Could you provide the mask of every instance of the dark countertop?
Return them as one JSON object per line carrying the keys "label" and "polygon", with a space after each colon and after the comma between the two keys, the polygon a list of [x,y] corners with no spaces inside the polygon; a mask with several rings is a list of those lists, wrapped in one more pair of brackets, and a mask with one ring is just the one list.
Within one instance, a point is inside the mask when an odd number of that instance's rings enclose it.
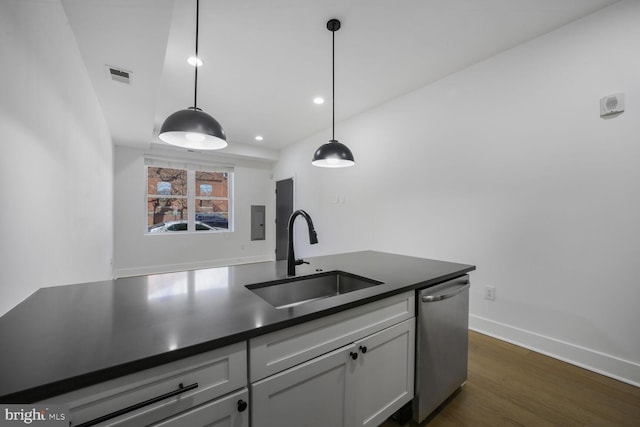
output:
{"label": "dark countertop", "polygon": [[0,318],[0,403],[31,403],[93,384],[227,345],[409,290],[430,286],[474,270],[475,266],[369,251],[308,258],[310,264],[297,266],[297,276],[312,274],[319,268],[325,271],[340,270],[384,282],[376,286],[290,308],[276,309],[244,286],[286,277],[286,261],[278,261],[126,278],[92,283],[42,288]]}

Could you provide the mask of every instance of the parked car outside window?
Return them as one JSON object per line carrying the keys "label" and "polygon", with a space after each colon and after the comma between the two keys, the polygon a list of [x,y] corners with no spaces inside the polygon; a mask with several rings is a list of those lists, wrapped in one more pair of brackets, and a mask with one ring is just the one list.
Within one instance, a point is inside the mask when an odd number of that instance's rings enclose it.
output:
{"label": "parked car outside window", "polygon": [[[177,231],[187,231],[188,224],[187,221],[173,221],[169,222],[163,223],[153,225],[147,230],[152,233],[166,232]],[[199,221],[196,221],[195,225],[196,227],[196,231],[213,231],[222,230],[222,228],[214,227]]]}
{"label": "parked car outside window", "polygon": [[196,221],[200,221],[203,223],[216,228],[228,229],[228,219],[221,214],[213,213],[196,213],[195,216]]}

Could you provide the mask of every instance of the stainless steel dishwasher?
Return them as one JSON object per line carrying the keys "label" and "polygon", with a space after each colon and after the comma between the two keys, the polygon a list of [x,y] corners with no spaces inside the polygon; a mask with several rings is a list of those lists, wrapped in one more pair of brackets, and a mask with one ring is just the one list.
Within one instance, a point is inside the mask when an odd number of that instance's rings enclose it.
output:
{"label": "stainless steel dishwasher", "polygon": [[415,395],[413,402],[413,419],[420,423],[450,396],[455,391],[467,381],[469,290],[470,284],[468,274],[432,287],[418,290],[418,323],[416,337]]}

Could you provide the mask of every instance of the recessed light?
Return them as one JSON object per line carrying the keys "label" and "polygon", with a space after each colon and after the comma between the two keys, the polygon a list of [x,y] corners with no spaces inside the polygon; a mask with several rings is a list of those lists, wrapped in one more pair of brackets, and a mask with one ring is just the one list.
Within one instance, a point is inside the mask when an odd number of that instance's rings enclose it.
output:
{"label": "recessed light", "polygon": [[262,137],[264,136],[258,135],[256,137],[255,135],[255,140],[258,141],[263,141],[264,138]]}
{"label": "recessed light", "polygon": [[203,64],[202,60],[194,56],[187,58],[187,61],[190,65],[195,66],[202,66]]}
{"label": "recessed light", "polygon": [[323,97],[317,97],[313,99],[314,104],[319,105],[323,104],[325,102]]}

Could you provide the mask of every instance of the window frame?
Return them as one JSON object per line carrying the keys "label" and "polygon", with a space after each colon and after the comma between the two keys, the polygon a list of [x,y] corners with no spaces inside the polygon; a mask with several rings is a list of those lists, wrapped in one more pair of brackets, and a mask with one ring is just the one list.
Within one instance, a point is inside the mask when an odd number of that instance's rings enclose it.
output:
{"label": "window frame", "polygon": [[[192,234],[205,235],[209,234],[230,233],[234,232],[234,168],[226,165],[208,164],[199,164],[187,162],[174,161],[162,159],[145,158],[144,171],[145,194],[144,201],[144,235],[169,235]],[[183,170],[187,172],[186,194],[187,208],[187,230],[182,231],[160,232],[151,232],[149,222],[149,167]],[[201,230],[196,230],[196,200],[203,200],[203,196],[197,196],[196,181],[196,172],[217,173],[227,173],[227,198],[222,198],[211,196],[210,200],[226,200],[228,209],[227,228],[218,230],[208,230],[206,233]],[[168,198],[179,198],[185,196],[177,196],[167,195]]]}

